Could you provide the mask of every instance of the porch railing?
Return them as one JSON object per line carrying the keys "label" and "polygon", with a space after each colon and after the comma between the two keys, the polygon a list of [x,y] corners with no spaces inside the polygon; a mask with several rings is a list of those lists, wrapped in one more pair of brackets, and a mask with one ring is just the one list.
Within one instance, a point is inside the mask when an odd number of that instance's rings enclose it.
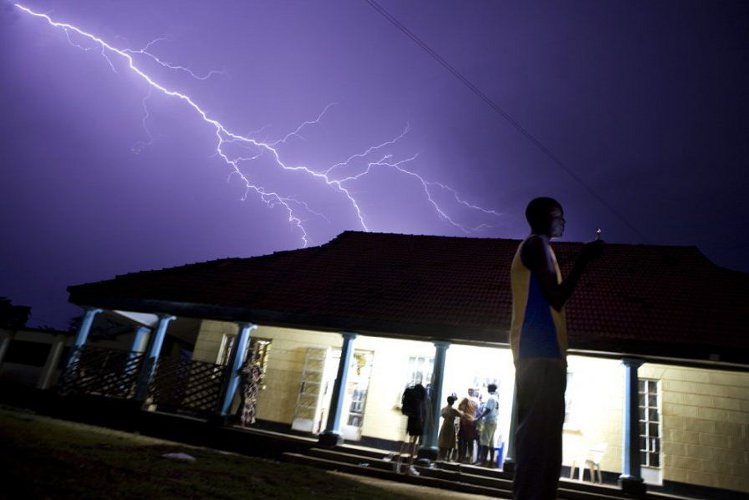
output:
{"label": "porch railing", "polygon": [[79,394],[89,394],[115,398],[130,399],[134,397],[137,380],[144,357],[143,353],[118,350],[89,345],[78,347],[73,353],[68,367],[64,371],[58,384],[58,390],[62,395]]}
{"label": "porch railing", "polygon": [[[226,375],[226,366],[187,359],[159,358],[156,363],[153,377],[149,384],[146,395],[146,403],[155,405],[160,410],[204,416],[217,414],[221,400],[221,393]],[[124,399],[132,399],[136,397],[137,384],[144,373],[150,372],[150,366],[142,366],[147,362],[144,353],[123,351],[89,345],[84,345],[73,352],[71,360],[58,385],[58,390],[62,395],[85,394]]]}
{"label": "porch railing", "polygon": [[159,410],[202,415],[213,415],[218,412],[221,396],[221,392],[226,373],[226,367],[222,365],[185,359],[162,358],[158,360],[155,375],[149,387],[148,397],[151,403],[156,405]]}

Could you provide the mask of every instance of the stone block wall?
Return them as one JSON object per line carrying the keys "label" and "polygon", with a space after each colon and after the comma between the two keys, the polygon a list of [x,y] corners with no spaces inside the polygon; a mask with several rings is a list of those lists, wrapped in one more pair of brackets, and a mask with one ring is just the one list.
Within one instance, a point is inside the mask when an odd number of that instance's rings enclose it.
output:
{"label": "stone block wall", "polygon": [[640,370],[641,377],[661,379],[662,403],[662,426],[664,473],[664,480],[712,487],[744,492],[749,492],[749,374],[745,373],[645,364]]}

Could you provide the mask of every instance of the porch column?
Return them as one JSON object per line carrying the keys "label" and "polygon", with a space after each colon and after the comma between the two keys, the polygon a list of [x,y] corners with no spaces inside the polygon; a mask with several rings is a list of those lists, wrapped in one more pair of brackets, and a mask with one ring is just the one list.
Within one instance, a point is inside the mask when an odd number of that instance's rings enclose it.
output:
{"label": "porch column", "polygon": [[134,376],[137,370],[139,365],[136,361],[141,353],[143,353],[146,349],[147,343],[149,339],[149,335],[151,332],[150,328],[144,326],[140,326],[135,330],[133,341],[130,348],[130,352],[128,356],[128,362],[126,366],[126,371],[128,376]]}
{"label": "porch column", "polygon": [[95,317],[98,314],[102,312],[102,309],[96,308],[86,308],[84,316],[78,331],[70,348],[70,350],[66,364],[66,368],[69,368],[72,364],[75,358],[76,351],[81,348],[85,344]]}
{"label": "porch column", "polygon": [[146,346],[147,336],[150,332],[149,327],[141,326],[136,329],[133,341],[130,350],[133,353],[137,353],[144,352]]}
{"label": "porch column", "polygon": [[427,458],[431,460],[436,460],[439,451],[438,444],[438,432],[440,425],[443,385],[446,356],[446,352],[450,345],[450,342],[435,342],[435,353],[431,384],[431,405],[428,409],[429,417],[425,423],[425,433],[424,440],[418,454],[419,458]]}
{"label": "porch column", "polygon": [[354,351],[353,346],[356,334],[347,332],[342,334],[343,338],[343,344],[341,350],[341,355],[336,379],[334,385],[331,400],[326,430],[319,436],[319,445],[331,447],[341,444],[344,440],[341,436],[340,423],[347,383],[348,373]]}
{"label": "porch column", "polygon": [[156,368],[156,363],[159,356],[168,325],[173,320],[177,318],[175,316],[167,315],[159,315],[159,320],[156,331],[153,336],[149,339],[149,346],[141,368],[141,374],[136,388],[135,399],[141,401],[145,399],[147,388],[152,378]]}
{"label": "porch column", "polygon": [[226,419],[231,409],[231,405],[239,383],[239,373],[244,363],[248,344],[250,339],[251,331],[258,327],[250,323],[239,323],[239,330],[237,338],[234,343],[227,368],[226,378],[223,385],[222,402],[220,408],[220,416]]}
{"label": "porch column", "polygon": [[52,380],[54,375],[58,369],[67,338],[66,334],[57,334],[51,346],[44,366],[37,383],[37,388],[44,390],[49,388],[52,384]]}
{"label": "porch column", "polygon": [[13,340],[16,332],[12,331],[8,331],[6,335],[4,335],[0,341],[0,367],[2,366],[4,358],[6,354],[10,344]]}
{"label": "porch column", "polygon": [[619,485],[624,492],[635,495],[643,494],[647,489],[641,476],[639,442],[639,398],[638,369],[643,363],[641,359],[625,358],[621,361],[625,368],[625,393],[623,425],[622,466],[622,473],[619,478]]}

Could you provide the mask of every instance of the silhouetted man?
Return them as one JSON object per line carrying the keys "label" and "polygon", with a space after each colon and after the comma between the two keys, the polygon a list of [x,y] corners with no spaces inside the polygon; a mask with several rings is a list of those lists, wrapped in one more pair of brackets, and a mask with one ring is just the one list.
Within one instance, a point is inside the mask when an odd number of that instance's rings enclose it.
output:
{"label": "silhouetted man", "polygon": [[517,500],[555,500],[562,459],[562,429],[565,415],[566,363],[567,338],[564,305],[573,292],[587,264],[602,254],[603,242],[598,240],[585,244],[569,276],[563,280],[550,242],[550,238],[562,236],[565,224],[561,205],[555,199],[543,197],[532,200],[525,211],[532,234],[520,244],[512,264],[513,311],[510,336],[516,371],[517,425],[515,436],[515,474],[512,497]]}

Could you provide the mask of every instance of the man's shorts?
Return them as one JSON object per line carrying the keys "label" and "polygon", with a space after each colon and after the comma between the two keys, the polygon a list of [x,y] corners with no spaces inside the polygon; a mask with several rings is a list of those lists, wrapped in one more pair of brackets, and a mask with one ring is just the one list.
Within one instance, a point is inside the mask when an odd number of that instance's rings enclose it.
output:
{"label": "man's shorts", "polygon": [[423,433],[423,420],[418,417],[413,417],[409,416],[407,422],[407,432],[409,436],[421,436]]}
{"label": "man's shorts", "polygon": [[496,421],[494,422],[484,421],[483,424],[480,435],[480,445],[494,447],[494,437],[497,425]]}

